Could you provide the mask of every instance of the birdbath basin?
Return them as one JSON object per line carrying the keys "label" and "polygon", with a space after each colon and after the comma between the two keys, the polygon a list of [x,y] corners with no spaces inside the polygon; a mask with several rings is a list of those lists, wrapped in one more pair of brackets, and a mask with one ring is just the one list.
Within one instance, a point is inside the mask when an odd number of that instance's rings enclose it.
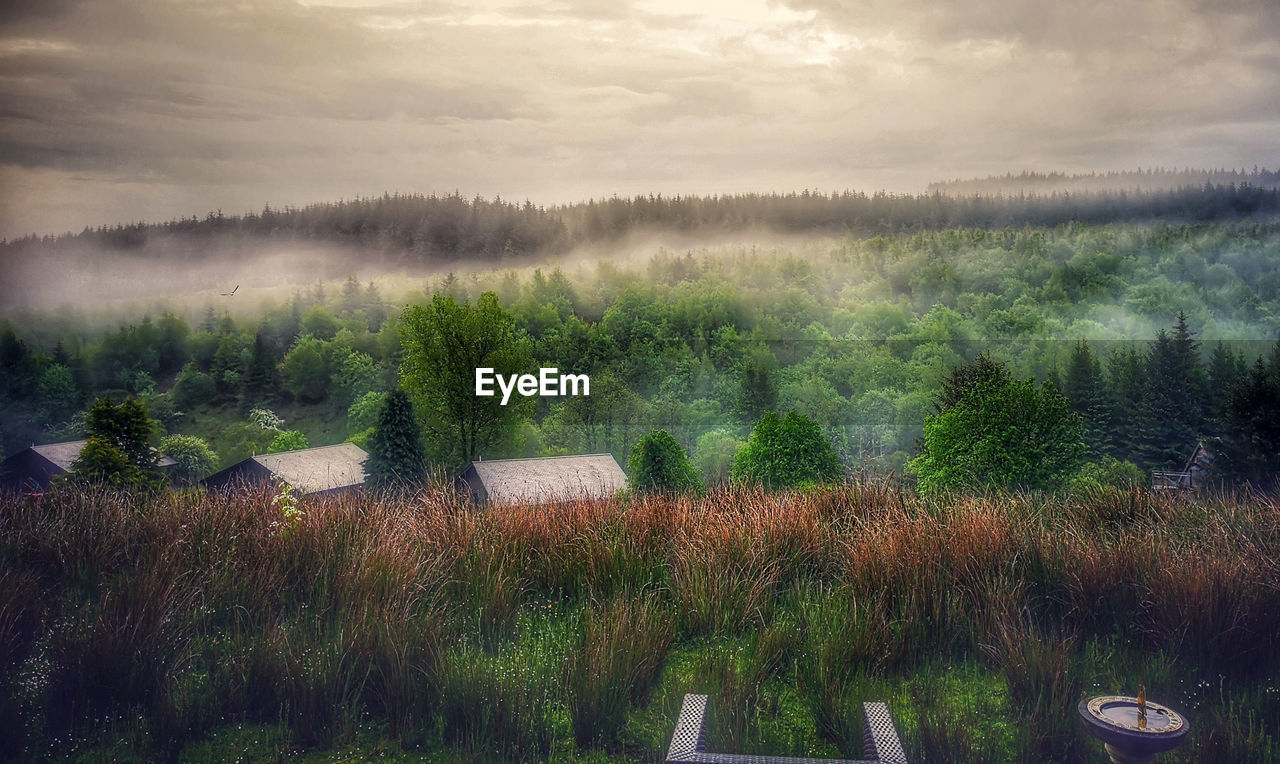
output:
{"label": "birdbath basin", "polygon": [[1106,750],[1115,764],[1145,764],[1152,761],[1155,755],[1173,749],[1184,740],[1190,729],[1189,724],[1183,716],[1163,705],[1149,701],[1145,701],[1145,724],[1142,719],[1138,698],[1123,696],[1102,696],[1080,701],[1078,708],[1088,730],[1104,742]]}

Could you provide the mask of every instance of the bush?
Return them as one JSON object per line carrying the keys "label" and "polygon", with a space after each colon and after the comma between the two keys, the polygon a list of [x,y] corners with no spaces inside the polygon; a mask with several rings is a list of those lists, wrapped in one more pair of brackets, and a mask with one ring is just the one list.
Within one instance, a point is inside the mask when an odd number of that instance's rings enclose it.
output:
{"label": "bush", "polygon": [[186,411],[190,408],[195,408],[198,404],[210,402],[218,392],[218,386],[214,382],[214,378],[206,374],[196,367],[195,363],[187,363],[178,374],[178,379],[173,382],[173,402],[178,404],[180,410]]}
{"label": "bush", "polygon": [[308,440],[302,433],[296,430],[289,430],[281,432],[272,440],[267,449],[268,453],[276,453],[296,450],[305,449],[310,447]]}
{"label": "bush", "polygon": [[748,442],[734,457],[731,475],[732,481],[758,483],[774,489],[822,482],[843,476],[843,468],[838,457],[815,420],[790,410],[784,417],[768,412],[755,426]]}
{"label": "bush", "polygon": [[633,447],[628,463],[629,479],[632,489],[640,493],[701,493],[703,488],[698,476],[683,449],[675,439],[665,430],[655,430],[646,435]]}
{"label": "bush", "polygon": [[698,437],[695,446],[693,459],[696,467],[702,474],[705,484],[709,486],[717,486],[728,483],[734,457],[745,443],[727,430],[713,430]]}
{"label": "bush", "polygon": [[181,479],[193,482],[213,471],[218,462],[218,457],[204,440],[195,436],[175,435],[162,439],[159,446],[160,452],[175,460],[177,464],[174,474]]}
{"label": "bush", "polygon": [[1095,490],[1108,487],[1125,489],[1145,485],[1146,475],[1139,467],[1131,462],[1118,460],[1113,457],[1108,456],[1099,461],[1085,463],[1079,473],[1071,480],[1069,487],[1072,492]]}

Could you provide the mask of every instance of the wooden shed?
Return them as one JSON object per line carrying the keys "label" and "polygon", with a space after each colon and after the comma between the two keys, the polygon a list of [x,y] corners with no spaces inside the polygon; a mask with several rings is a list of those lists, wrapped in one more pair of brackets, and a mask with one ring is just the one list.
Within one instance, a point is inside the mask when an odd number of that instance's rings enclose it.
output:
{"label": "wooden shed", "polygon": [[[0,486],[9,491],[41,491],[47,489],[53,478],[59,475],[69,473],[87,441],[78,440],[73,441],[31,446],[16,453],[0,463]],[[156,466],[168,474],[177,464],[171,457],[160,455]]]}
{"label": "wooden shed", "polygon": [[608,498],[626,485],[626,476],[612,455],[607,454],[479,461],[472,462],[460,478],[476,501],[503,504],[530,503],[551,503],[581,499]]}
{"label": "wooden shed", "polygon": [[357,489],[363,486],[366,476],[363,465],[368,456],[364,450],[354,444],[344,443],[334,445],[252,456],[207,478],[200,483],[212,490],[228,490],[280,480],[301,492],[311,495]]}
{"label": "wooden shed", "polygon": [[1206,446],[1204,442],[1197,442],[1196,446],[1182,471],[1178,472],[1166,471],[1152,471],[1152,485],[1155,490],[1184,490],[1201,488],[1207,483],[1210,477],[1214,455]]}

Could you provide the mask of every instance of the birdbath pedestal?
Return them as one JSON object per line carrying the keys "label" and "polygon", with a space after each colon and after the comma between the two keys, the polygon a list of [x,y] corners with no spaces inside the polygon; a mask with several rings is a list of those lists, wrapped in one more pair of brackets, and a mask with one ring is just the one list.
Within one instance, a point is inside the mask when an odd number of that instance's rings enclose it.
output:
{"label": "birdbath pedestal", "polygon": [[1137,698],[1124,696],[1102,696],[1080,701],[1078,709],[1087,729],[1104,742],[1106,750],[1115,764],[1148,764],[1158,754],[1172,749],[1182,743],[1189,731],[1189,724],[1183,716],[1160,704],[1145,700],[1145,715]]}

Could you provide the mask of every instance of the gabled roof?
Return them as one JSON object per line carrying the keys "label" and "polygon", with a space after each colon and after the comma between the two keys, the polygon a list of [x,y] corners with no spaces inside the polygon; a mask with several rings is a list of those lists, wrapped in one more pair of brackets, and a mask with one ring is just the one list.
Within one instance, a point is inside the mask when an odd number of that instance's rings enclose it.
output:
{"label": "gabled roof", "polygon": [[315,494],[363,485],[366,478],[363,464],[369,455],[355,444],[343,443],[335,445],[253,456],[206,479],[204,484],[217,487],[237,482],[251,482],[266,475],[278,478],[299,491]]}
{"label": "gabled roof", "polygon": [[477,499],[497,503],[544,503],[586,498],[603,498],[611,496],[626,485],[626,476],[611,454],[607,454],[480,461],[473,462],[463,476]]}
{"label": "gabled roof", "polygon": [[[64,471],[70,471],[87,441],[83,440],[31,446],[30,449]],[[163,468],[175,466],[176,462],[167,455],[159,455],[157,466]]]}

